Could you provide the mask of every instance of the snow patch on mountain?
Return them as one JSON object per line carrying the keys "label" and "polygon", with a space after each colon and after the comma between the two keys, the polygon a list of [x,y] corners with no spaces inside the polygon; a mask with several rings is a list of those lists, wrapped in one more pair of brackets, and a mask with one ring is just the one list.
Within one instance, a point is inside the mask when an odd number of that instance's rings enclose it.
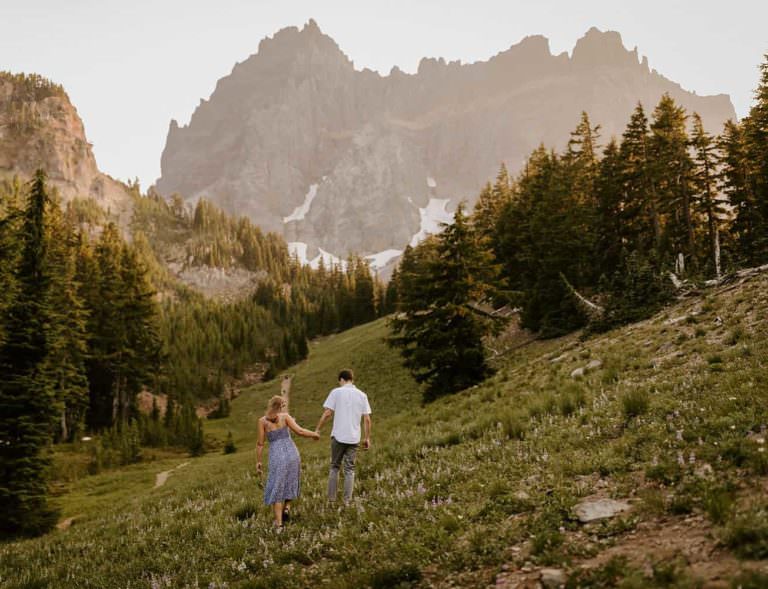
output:
{"label": "snow patch on mountain", "polygon": [[429,176],[426,179],[427,186],[430,188],[436,188],[437,186],[436,180],[433,177]]}
{"label": "snow patch on mountain", "polygon": [[388,249],[378,253],[366,256],[364,258],[370,261],[371,270],[377,271],[383,268],[393,259],[399,256],[403,253],[403,250],[393,249]]}
{"label": "snow patch on mountain", "polygon": [[317,194],[318,184],[311,184],[304,201],[300,206],[296,207],[292,213],[288,216],[283,218],[283,222],[286,223],[293,221],[303,220],[310,209],[311,205]]}
{"label": "snow patch on mountain", "polygon": [[319,254],[310,260],[307,258],[308,246],[305,242],[290,242],[287,244],[290,255],[295,255],[302,265],[308,265],[314,269],[318,269],[321,258],[326,269],[332,266],[340,266],[342,270],[346,270],[346,262],[340,258],[320,248],[319,248]]}
{"label": "snow patch on mountain", "polygon": [[440,223],[452,224],[454,215],[446,210],[450,199],[439,199],[431,198],[425,208],[419,208],[420,218],[420,230],[411,239],[410,244],[413,248],[421,241],[431,234],[439,233],[441,230]]}
{"label": "snow patch on mountain", "polygon": [[296,256],[302,265],[308,265],[307,254],[308,244],[301,242],[290,242],[287,244],[289,253],[292,256]]}
{"label": "snow patch on mountain", "polygon": [[346,270],[347,264],[344,260],[318,247],[320,253],[313,260],[309,262],[310,266],[315,269],[319,268],[320,259],[322,258],[325,268],[330,268],[333,266],[339,266],[342,270]]}

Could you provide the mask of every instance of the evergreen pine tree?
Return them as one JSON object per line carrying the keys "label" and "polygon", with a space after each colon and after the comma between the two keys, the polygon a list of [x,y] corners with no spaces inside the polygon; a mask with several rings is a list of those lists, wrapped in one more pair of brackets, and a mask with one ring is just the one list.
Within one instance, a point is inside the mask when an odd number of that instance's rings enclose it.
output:
{"label": "evergreen pine tree", "polygon": [[375,299],[375,286],[368,262],[357,257],[355,261],[354,274],[354,314],[355,324],[361,324],[371,321],[376,318]]}
{"label": "evergreen pine tree", "polygon": [[709,271],[711,275],[720,276],[721,270],[719,237],[721,222],[727,215],[717,191],[717,148],[715,138],[705,131],[701,117],[698,113],[694,113],[693,118],[694,123],[691,140],[691,145],[693,149],[693,207],[706,222],[706,247]]}
{"label": "evergreen pine tree", "polygon": [[619,154],[619,158],[621,162],[622,206],[626,240],[630,251],[639,250],[660,252],[662,235],[660,208],[656,188],[653,182],[649,149],[650,136],[647,117],[641,104],[638,104],[622,137]]}
{"label": "evergreen pine tree", "polygon": [[472,224],[479,237],[485,240],[496,250],[498,249],[498,238],[497,229],[500,216],[512,197],[512,186],[506,165],[502,163],[493,186],[488,182],[479,195],[472,214]]}
{"label": "evergreen pine tree", "polygon": [[65,224],[58,205],[55,201],[50,210],[47,230],[50,247],[50,261],[52,288],[51,297],[54,320],[51,324],[51,346],[45,367],[55,385],[57,407],[60,417],[57,439],[72,441],[83,425],[88,403],[88,385],[85,363],[87,352],[87,310],[80,296],[77,280],[77,256],[80,252],[79,240]]}
{"label": "evergreen pine tree", "polygon": [[660,211],[664,216],[663,225],[661,259],[670,261],[679,259],[681,253],[686,267],[696,266],[697,260],[695,238],[697,223],[692,205],[692,188],[691,184],[693,164],[689,154],[689,140],[686,127],[687,117],[683,108],[678,106],[669,95],[665,93],[655,110],[649,145],[651,164],[651,174],[659,201]]}
{"label": "evergreen pine tree", "polygon": [[480,243],[460,204],[455,214],[453,224],[444,227],[442,233],[414,249],[407,250],[400,268],[401,300],[401,311],[391,322],[396,334],[391,341],[400,348],[406,364],[419,382],[427,382],[425,400],[430,401],[440,396],[458,391],[478,382],[490,373],[483,346],[483,337],[489,333],[491,326],[488,319],[479,313],[474,306],[492,299],[494,281],[498,279],[499,267],[494,264],[488,245]]}
{"label": "evergreen pine tree", "polygon": [[737,249],[735,256],[741,264],[751,266],[759,263],[761,246],[760,229],[763,225],[763,220],[754,189],[754,173],[742,126],[736,122],[728,121],[718,142],[720,153],[720,186],[733,211],[734,219],[731,228],[732,236],[736,243]]}
{"label": "evergreen pine tree", "polygon": [[0,503],[4,506],[0,513],[0,534],[35,534],[47,531],[56,522],[56,513],[49,505],[47,497],[48,447],[56,415],[56,397],[55,386],[45,368],[52,344],[51,324],[55,321],[52,306],[52,279],[50,267],[50,246],[46,233],[46,214],[49,204],[44,173],[38,170],[31,184],[28,206],[23,214],[22,231],[19,237],[20,259],[15,278],[18,285],[18,291],[5,316],[6,336],[0,347],[0,429]]}
{"label": "evergreen pine tree", "polygon": [[596,230],[596,245],[597,271],[600,276],[612,276],[619,266],[622,250],[625,246],[625,240],[627,232],[622,197],[622,163],[619,146],[613,139],[605,148],[602,159],[599,165],[599,173],[595,183],[595,190],[597,201]]}
{"label": "evergreen pine tree", "polygon": [[755,92],[755,102],[750,111],[749,116],[743,120],[744,142],[750,166],[749,182],[754,200],[751,216],[754,223],[750,240],[750,257],[752,263],[761,264],[768,262],[768,55],[767,53],[760,68],[761,75],[759,84]]}

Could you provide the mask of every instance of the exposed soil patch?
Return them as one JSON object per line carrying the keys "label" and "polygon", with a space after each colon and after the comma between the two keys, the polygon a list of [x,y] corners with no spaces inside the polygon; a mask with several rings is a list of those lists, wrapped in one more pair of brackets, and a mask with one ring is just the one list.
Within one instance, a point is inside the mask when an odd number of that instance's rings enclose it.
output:
{"label": "exposed soil patch", "polygon": [[163,486],[167,481],[168,477],[176,470],[186,466],[191,463],[186,462],[177,466],[170,470],[157,473],[154,488],[158,488]]}
{"label": "exposed soil patch", "polygon": [[[616,538],[616,544],[603,549],[593,558],[575,562],[569,571],[599,569],[615,558],[626,559],[627,563],[641,570],[650,578],[653,573],[653,565],[662,562],[679,562],[685,566],[686,573],[691,577],[703,581],[703,587],[709,589],[731,588],[730,580],[745,570],[767,570],[768,564],[761,561],[744,562],[738,559],[720,545],[712,532],[711,526],[704,516],[694,515],[684,518],[668,518],[642,522],[632,531]],[[497,575],[495,586],[500,589],[523,589],[541,587],[542,567],[504,565],[503,572]],[[583,540],[584,532],[576,532],[570,539],[576,541]]]}
{"label": "exposed soil patch", "polygon": [[65,519],[60,522],[56,525],[56,528],[61,531],[64,531],[70,528],[73,523],[81,516],[77,515],[78,516],[73,516]]}

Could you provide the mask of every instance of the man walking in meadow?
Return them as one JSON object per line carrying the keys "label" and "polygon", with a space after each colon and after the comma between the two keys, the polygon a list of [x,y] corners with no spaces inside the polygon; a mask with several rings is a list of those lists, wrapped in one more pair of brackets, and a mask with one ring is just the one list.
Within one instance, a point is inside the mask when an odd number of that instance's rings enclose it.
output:
{"label": "man walking in meadow", "polygon": [[323,405],[324,411],[315,430],[319,434],[324,423],[332,416],[334,421],[331,436],[331,463],[328,484],[328,501],[336,502],[337,495],[339,471],[343,463],[344,471],[344,502],[349,503],[352,499],[354,483],[356,453],[361,440],[361,417],[365,428],[365,435],[363,439],[363,450],[369,449],[371,432],[371,410],[367,395],[355,386],[353,372],[348,369],[340,371],[338,378],[339,386],[332,390]]}

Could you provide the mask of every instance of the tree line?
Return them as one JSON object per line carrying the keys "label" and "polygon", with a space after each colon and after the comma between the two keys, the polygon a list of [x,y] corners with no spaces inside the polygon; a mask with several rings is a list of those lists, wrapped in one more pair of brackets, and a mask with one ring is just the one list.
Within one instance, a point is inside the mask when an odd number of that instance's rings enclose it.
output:
{"label": "tree line", "polygon": [[398,311],[392,322],[392,344],[401,348],[405,362],[427,386],[426,399],[463,389],[489,373],[482,340],[501,325],[489,310],[505,306],[519,309],[521,325],[545,337],[555,337],[583,327],[604,330],[649,316],[669,300],[677,284],[710,280],[738,268],[768,263],[768,55],[761,67],[761,77],[750,114],[739,122],[729,120],[718,137],[707,132],[698,113],[689,114],[668,95],[663,96],[649,117],[641,103],[637,105],[621,137],[612,137],[602,146],[599,128],[583,113],[563,152],[541,146],[532,152],[519,174],[512,178],[503,164],[494,182],[483,187],[470,214],[460,205],[454,226],[406,251],[394,278]]}
{"label": "tree line", "polygon": [[[307,356],[307,340],[370,321],[391,311],[392,304],[381,281],[373,274],[367,260],[352,254],[344,263],[326,267],[322,262],[317,270],[301,264],[296,256],[291,255],[282,236],[264,232],[247,218],[234,219],[203,198],[191,208],[176,194],[167,200],[151,190],[142,196],[136,188],[133,225],[134,243],[141,243],[148,260],[166,260],[167,264],[153,263],[151,279],[171,294],[161,304],[161,327],[166,356],[174,359],[153,389],[173,396],[199,399],[224,396],[226,383],[250,370],[264,369],[267,378]],[[243,269],[253,273],[256,283],[251,292],[238,300],[224,301],[207,298],[171,278],[167,263],[180,265],[182,270],[206,267]]]}

